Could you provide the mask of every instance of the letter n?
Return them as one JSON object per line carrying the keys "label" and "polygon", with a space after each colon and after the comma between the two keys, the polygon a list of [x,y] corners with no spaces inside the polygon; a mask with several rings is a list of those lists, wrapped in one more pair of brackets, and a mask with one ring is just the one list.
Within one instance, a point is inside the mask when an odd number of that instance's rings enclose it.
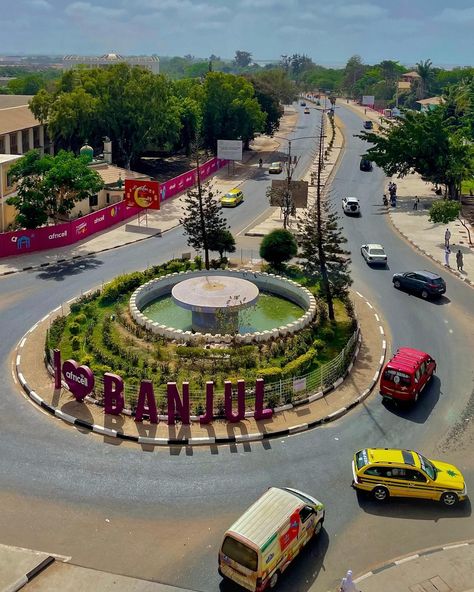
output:
{"label": "letter n", "polygon": [[182,387],[182,400],[176,384],[173,382],[168,382],[167,385],[168,419],[168,425],[174,425],[177,414],[184,425],[190,425],[189,386],[189,382],[183,382]]}
{"label": "letter n", "polygon": [[264,380],[260,378],[256,380],[255,387],[255,406],[254,419],[258,421],[259,420],[270,419],[273,414],[273,410],[268,408],[263,409],[264,399]]}
{"label": "letter n", "polygon": [[205,414],[200,416],[199,419],[201,425],[208,424],[212,422],[213,418],[213,405],[214,385],[213,381],[206,381],[206,410]]}
{"label": "letter n", "polygon": [[149,416],[150,423],[157,424],[158,422],[158,417],[155,397],[152,382],[148,380],[141,381],[135,417],[135,421],[139,422],[143,421],[143,415],[146,414]]}
{"label": "letter n", "polygon": [[232,384],[230,381],[225,381],[224,387],[225,399],[225,415],[227,420],[232,423],[239,422],[245,418],[245,380],[238,380],[237,385],[237,413],[233,413],[233,407]]}
{"label": "letter n", "polygon": [[104,389],[104,406],[106,414],[116,415],[120,415],[124,407],[124,399],[123,395],[124,387],[123,379],[117,375],[112,373],[104,373],[103,379]]}
{"label": "letter n", "polygon": [[61,353],[59,349],[54,349],[53,354],[54,373],[55,385],[55,389],[61,389],[62,384],[61,379]]}

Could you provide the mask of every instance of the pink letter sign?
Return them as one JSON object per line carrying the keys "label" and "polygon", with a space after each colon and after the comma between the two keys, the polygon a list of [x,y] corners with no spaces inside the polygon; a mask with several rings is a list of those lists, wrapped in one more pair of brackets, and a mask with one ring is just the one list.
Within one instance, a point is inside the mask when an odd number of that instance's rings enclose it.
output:
{"label": "pink letter sign", "polygon": [[183,382],[182,387],[183,394],[181,399],[176,383],[172,382],[167,382],[167,389],[168,411],[168,425],[174,425],[177,415],[179,415],[182,423],[186,425],[190,425],[189,387],[189,382]]}
{"label": "pink letter sign", "polygon": [[77,401],[83,401],[84,398],[92,392],[94,385],[94,376],[91,370],[86,366],[80,366],[73,360],[68,360],[63,363],[62,369],[63,375],[68,386]]}
{"label": "pink letter sign", "polygon": [[206,381],[206,410],[204,415],[199,416],[199,420],[201,425],[207,424],[212,422],[213,416],[213,403],[214,385],[213,381]]}
{"label": "pink letter sign", "polygon": [[229,381],[225,381],[224,385],[225,407],[225,415],[227,420],[232,423],[239,422],[245,418],[245,380],[238,380],[237,385],[237,413],[233,413],[233,408],[232,383]]}
{"label": "pink letter sign", "polygon": [[158,417],[155,397],[152,382],[148,380],[141,381],[135,417],[135,421],[139,422],[143,421],[143,415],[145,414],[149,416],[150,423],[158,424]]}
{"label": "pink letter sign", "polygon": [[103,379],[104,389],[104,406],[106,414],[120,415],[123,410],[125,404],[123,395],[124,387],[123,379],[117,375],[112,373],[104,373]]}
{"label": "pink letter sign", "polygon": [[255,389],[255,409],[254,416],[255,420],[259,420],[270,419],[273,414],[273,410],[268,408],[263,409],[264,399],[264,380],[260,378],[256,380]]}

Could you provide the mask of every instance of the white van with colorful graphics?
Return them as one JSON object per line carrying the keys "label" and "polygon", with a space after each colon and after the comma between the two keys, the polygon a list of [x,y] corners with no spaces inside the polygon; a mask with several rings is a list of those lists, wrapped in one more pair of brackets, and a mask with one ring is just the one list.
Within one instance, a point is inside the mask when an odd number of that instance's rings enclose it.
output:
{"label": "white van with colorful graphics", "polygon": [[261,592],[275,587],[282,573],[311,538],[320,532],[325,517],[324,505],[313,497],[294,489],[272,487],[257,500],[226,532],[219,554],[219,572],[222,577],[237,583],[245,589],[254,592]]}

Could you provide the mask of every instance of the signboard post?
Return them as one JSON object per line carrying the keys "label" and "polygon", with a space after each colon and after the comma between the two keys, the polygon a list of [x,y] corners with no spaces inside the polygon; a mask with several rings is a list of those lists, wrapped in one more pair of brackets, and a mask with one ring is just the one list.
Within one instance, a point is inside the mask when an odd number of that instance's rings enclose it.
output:
{"label": "signboard post", "polygon": [[228,161],[228,173],[229,171],[229,166],[231,160],[233,163],[233,173],[235,166],[235,161],[242,161],[242,156],[243,144],[241,140],[218,140],[217,145],[218,152],[217,154],[219,159],[226,160]]}

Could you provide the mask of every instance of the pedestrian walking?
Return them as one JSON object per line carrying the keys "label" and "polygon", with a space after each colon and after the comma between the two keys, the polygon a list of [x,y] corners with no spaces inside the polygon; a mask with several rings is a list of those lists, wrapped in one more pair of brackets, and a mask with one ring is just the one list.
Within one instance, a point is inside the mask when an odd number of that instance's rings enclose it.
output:
{"label": "pedestrian walking", "polygon": [[445,237],[445,246],[449,248],[450,244],[451,233],[448,226],[445,232],[444,239]]}
{"label": "pedestrian walking", "polygon": [[459,248],[456,254],[456,262],[458,271],[463,271],[463,254]]}
{"label": "pedestrian walking", "polygon": [[417,211],[418,209],[418,205],[420,200],[419,200],[418,196],[415,196],[415,199],[413,205],[413,210]]}
{"label": "pedestrian walking", "polygon": [[346,575],[342,580],[340,585],[339,592],[358,592],[352,578],[352,570],[348,570]]}
{"label": "pedestrian walking", "polygon": [[450,267],[449,262],[449,258],[451,251],[449,247],[450,246],[445,245],[445,252],[444,250],[445,256],[445,266]]}

